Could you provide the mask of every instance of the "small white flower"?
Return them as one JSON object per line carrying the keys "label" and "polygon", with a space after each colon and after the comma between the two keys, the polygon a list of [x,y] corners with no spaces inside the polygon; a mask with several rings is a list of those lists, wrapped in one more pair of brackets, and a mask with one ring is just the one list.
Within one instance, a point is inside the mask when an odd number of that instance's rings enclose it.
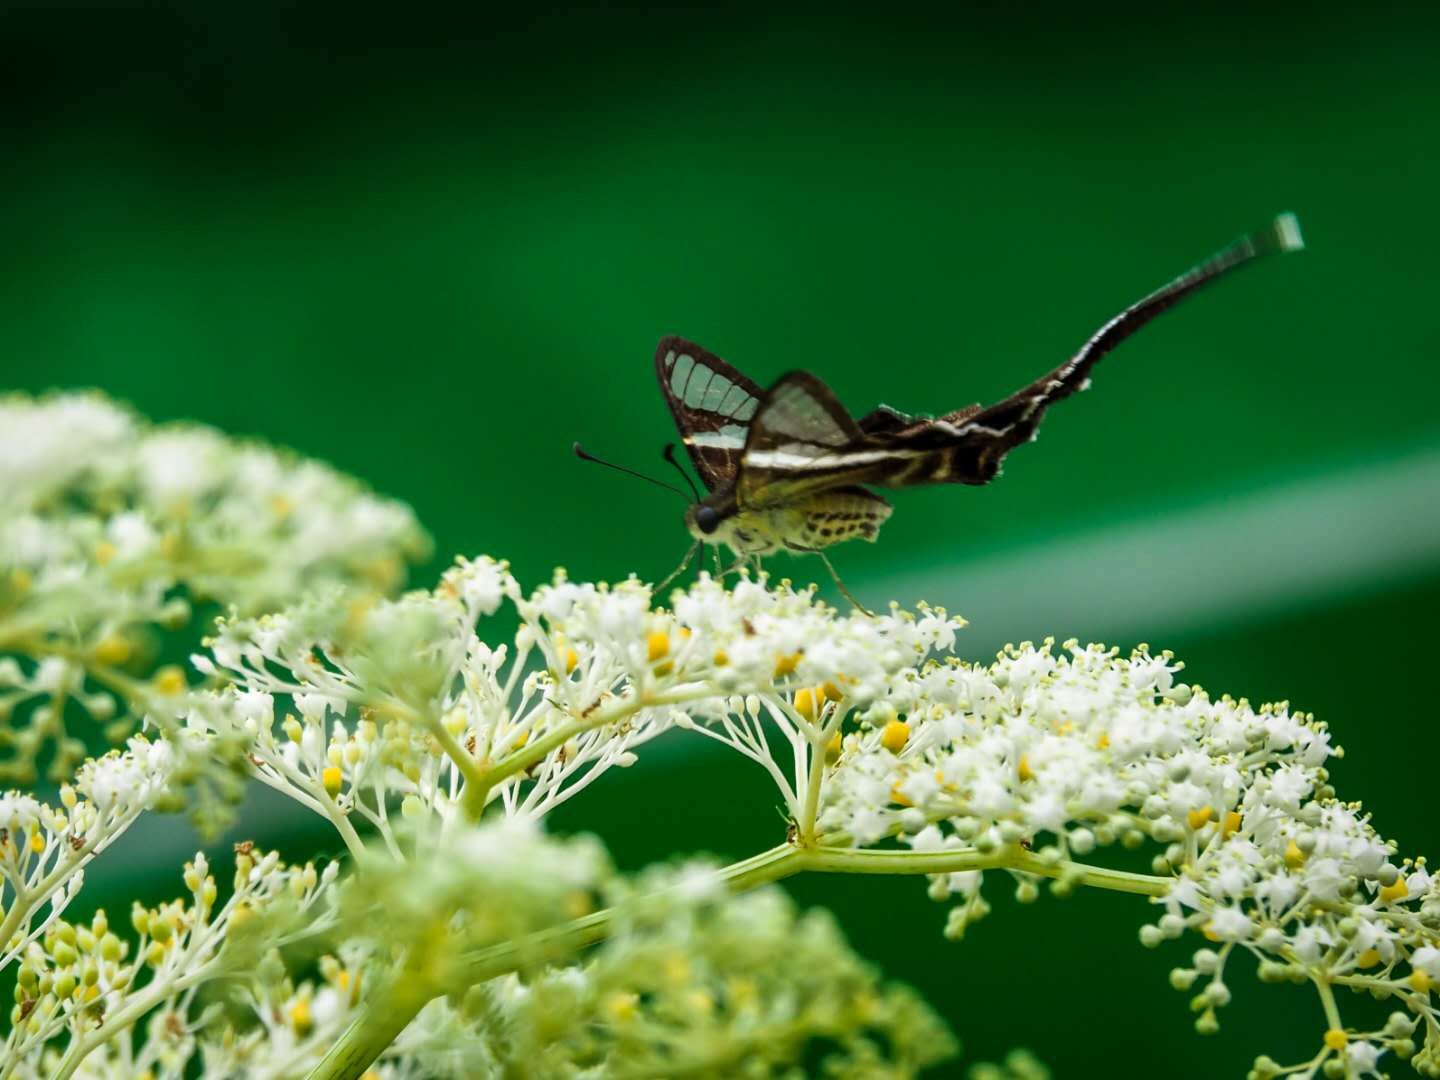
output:
{"label": "small white flower", "polygon": [[1237,907],[1218,908],[1212,915],[1208,927],[1215,936],[1224,941],[1239,941],[1248,940],[1254,932],[1254,922]]}
{"label": "small white flower", "polygon": [[1351,1071],[1357,1075],[1379,1075],[1377,1066],[1381,1053],[1381,1049],[1369,1041],[1357,1040],[1349,1043],[1345,1049],[1345,1056]]}

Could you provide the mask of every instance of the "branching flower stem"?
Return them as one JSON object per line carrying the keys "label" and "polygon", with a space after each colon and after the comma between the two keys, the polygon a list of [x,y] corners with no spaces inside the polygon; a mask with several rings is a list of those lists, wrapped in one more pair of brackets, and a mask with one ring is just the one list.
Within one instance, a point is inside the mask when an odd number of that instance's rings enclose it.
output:
{"label": "branching flower stem", "polygon": [[[972,849],[935,852],[854,849],[819,846],[809,849],[784,843],[722,869],[719,874],[730,891],[739,893],[804,872],[883,874],[943,874],[975,870],[1005,869],[1066,880],[1112,891],[1156,897],[1163,896],[1173,883],[1170,878],[1125,872],[1068,861],[1049,862],[1018,846],[983,854]],[[356,1080],[389,1047],[431,998],[460,987],[479,984],[513,971],[523,965],[553,962],[608,937],[615,911],[606,909],[512,942],[492,947],[462,959],[453,987],[403,985],[417,980],[400,980],[403,986],[372,999],[307,1080]]]}
{"label": "branching flower stem", "polygon": [[840,729],[846,711],[837,708],[827,724],[817,732],[811,732],[807,740],[810,757],[810,763],[804,803],[798,827],[799,844],[809,849],[816,845],[816,824],[825,765],[825,746]]}
{"label": "branching flower stem", "polygon": [[537,764],[571,739],[586,732],[620,722],[642,709],[676,705],[716,695],[714,689],[704,684],[681,685],[663,694],[646,694],[624,700],[608,708],[594,710],[589,716],[581,715],[544,736],[531,742],[482,771],[478,770],[473,778],[467,772],[467,788],[465,799],[467,805],[483,807],[488,800],[490,791],[496,784]]}
{"label": "branching flower stem", "polygon": [[[118,836],[125,832],[139,815],[140,809],[136,808],[134,812],[117,822],[114,827],[103,834],[98,833],[85,841],[68,860],[59,860],[50,872],[32,887],[27,887],[17,879],[11,882],[12,893],[11,904],[0,924],[0,950],[4,950],[35,909],[50,899],[78,869],[83,867]],[[9,953],[0,951],[0,958],[8,962],[21,951],[17,949]]]}

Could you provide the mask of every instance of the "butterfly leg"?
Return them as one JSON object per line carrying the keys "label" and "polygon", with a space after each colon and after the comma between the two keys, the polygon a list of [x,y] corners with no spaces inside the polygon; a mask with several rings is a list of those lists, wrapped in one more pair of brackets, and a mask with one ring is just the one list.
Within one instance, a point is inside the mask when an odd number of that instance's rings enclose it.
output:
{"label": "butterfly leg", "polygon": [[712,545],[712,551],[714,562],[715,579],[722,582],[725,572],[722,568],[720,545]]}
{"label": "butterfly leg", "polygon": [[701,542],[697,541],[690,546],[681,562],[675,569],[653,588],[652,594],[658,594],[685,571],[701,546]]}
{"label": "butterfly leg", "polygon": [[858,610],[868,616],[874,617],[874,612],[864,606],[851,592],[841,578],[828,557],[822,550],[814,553],[822,560],[844,597]]}
{"label": "butterfly leg", "polygon": [[747,564],[749,556],[741,556],[721,571],[717,578],[722,581],[726,577],[733,573],[735,573]]}

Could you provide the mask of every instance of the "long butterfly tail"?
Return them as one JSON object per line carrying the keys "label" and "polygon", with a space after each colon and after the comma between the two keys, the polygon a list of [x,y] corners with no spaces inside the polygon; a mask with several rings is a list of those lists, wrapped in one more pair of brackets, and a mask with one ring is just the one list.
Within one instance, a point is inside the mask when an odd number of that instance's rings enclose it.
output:
{"label": "long butterfly tail", "polygon": [[1291,213],[1284,213],[1273,219],[1266,228],[1250,233],[1124,310],[1093,335],[1065,367],[1066,381],[1079,385],[1099,359],[1151,320],[1204,286],[1224,275],[1263,256],[1303,250],[1304,244],[1297,217]]}
{"label": "long butterfly tail", "polygon": [[[970,417],[945,425],[957,434],[943,456],[911,473],[918,478],[908,481],[986,484],[997,475],[1003,458],[1013,448],[1034,438],[1041,418],[1050,405],[1088,387],[1090,371],[1101,358],[1151,320],[1211,282],[1262,256],[1300,250],[1304,243],[1294,214],[1279,214],[1267,227],[1245,236],[1132,305],[1107,322],[1064,364],[1016,393]],[[923,427],[909,438],[918,443],[924,441],[929,431]]]}

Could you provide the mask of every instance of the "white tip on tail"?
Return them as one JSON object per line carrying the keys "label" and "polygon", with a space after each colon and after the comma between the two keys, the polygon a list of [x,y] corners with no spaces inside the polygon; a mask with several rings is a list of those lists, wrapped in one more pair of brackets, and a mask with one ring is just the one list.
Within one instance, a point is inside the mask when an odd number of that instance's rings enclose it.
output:
{"label": "white tip on tail", "polygon": [[1285,213],[1276,217],[1272,224],[1272,230],[1277,251],[1284,252],[1302,250],[1305,246],[1297,217],[1292,213]]}

